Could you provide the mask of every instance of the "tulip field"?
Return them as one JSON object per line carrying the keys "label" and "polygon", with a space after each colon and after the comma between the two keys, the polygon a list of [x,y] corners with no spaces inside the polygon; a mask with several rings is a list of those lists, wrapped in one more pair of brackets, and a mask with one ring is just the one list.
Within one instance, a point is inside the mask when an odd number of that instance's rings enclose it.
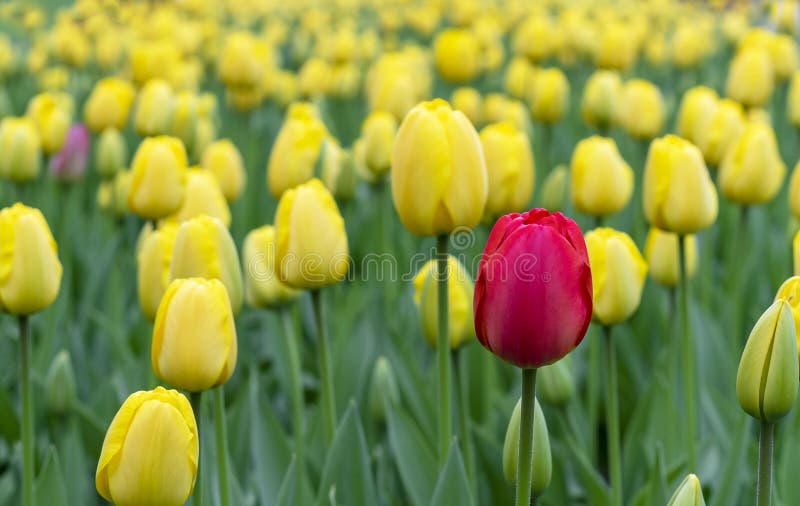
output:
{"label": "tulip field", "polygon": [[800,364],[800,1],[604,0],[190,0],[154,2],[115,0],[10,0],[0,3],[0,506],[470,506],[496,505],[699,506],[800,506],[800,418],[797,407]]}

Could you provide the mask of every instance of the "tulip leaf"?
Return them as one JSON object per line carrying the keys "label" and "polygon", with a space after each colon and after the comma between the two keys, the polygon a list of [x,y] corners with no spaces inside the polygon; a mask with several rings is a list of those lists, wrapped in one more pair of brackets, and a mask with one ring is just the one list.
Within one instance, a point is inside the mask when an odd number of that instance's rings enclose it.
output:
{"label": "tulip leaf", "polygon": [[298,503],[294,498],[296,488],[297,472],[297,461],[293,456],[277,494],[277,498],[275,502],[275,506],[292,506]]}
{"label": "tulip leaf", "polygon": [[19,422],[16,413],[5,389],[6,388],[0,388],[0,433],[8,442],[10,444],[18,440],[20,436],[20,431]]}
{"label": "tulip leaf", "polygon": [[328,504],[328,498],[331,497],[331,503],[342,504],[377,504],[376,490],[372,474],[368,447],[355,402],[351,401],[336,430],[333,441],[327,455],[321,477],[317,500],[318,505]]}
{"label": "tulip leaf", "polygon": [[455,437],[452,442],[446,463],[439,476],[431,501],[430,506],[447,506],[454,505],[465,506],[475,504],[468,481],[461,453],[459,450],[458,441]]}
{"label": "tulip leaf", "polygon": [[478,459],[481,469],[485,471],[486,480],[479,480],[488,487],[487,494],[495,504],[513,504],[514,498],[514,488],[506,482],[503,472],[502,462],[503,442],[499,440],[489,431],[485,427],[474,426],[473,431]]}
{"label": "tulip leaf", "polygon": [[743,460],[748,446],[750,442],[750,432],[751,418],[742,413],[734,434],[730,439],[730,447],[726,454],[728,456],[720,478],[714,487],[714,491],[709,498],[709,504],[712,506],[721,506],[732,504],[738,495],[742,481],[740,477],[743,470]]}
{"label": "tulip leaf", "polygon": [[50,506],[68,506],[67,497],[67,491],[58,456],[55,447],[51,447],[46,460],[39,474],[36,479],[34,493],[35,499],[35,503]]}
{"label": "tulip leaf", "polygon": [[419,506],[427,505],[433,493],[435,486],[434,478],[437,474],[437,468],[435,455],[415,422],[406,414],[399,410],[387,408],[387,420],[389,441],[402,482],[408,494],[412,504]]}
{"label": "tulip leaf", "polygon": [[13,474],[6,472],[0,478],[0,504],[12,504],[12,498],[16,492],[16,478]]}
{"label": "tulip leaf", "polygon": [[607,504],[610,502],[609,491],[607,484],[594,468],[580,448],[576,444],[573,437],[569,436],[565,438],[572,454],[576,465],[576,471],[578,480],[582,485],[589,497],[588,504]]}

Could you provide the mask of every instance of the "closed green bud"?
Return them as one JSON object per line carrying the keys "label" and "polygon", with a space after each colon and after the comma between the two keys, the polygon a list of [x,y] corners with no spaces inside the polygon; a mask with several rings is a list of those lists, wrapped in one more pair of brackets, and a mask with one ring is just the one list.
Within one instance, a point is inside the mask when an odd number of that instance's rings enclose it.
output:
{"label": "closed green bud", "polygon": [[[532,496],[540,496],[549,485],[552,474],[552,462],[549,438],[546,421],[538,401],[536,399],[534,411],[533,459],[531,489]],[[504,475],[509,484],[515,485],[517,480],[517,471],[519,448],[520,420],[521,416],[521,401],[518,401],[511,416],[505,438],[503,450],[503,469]]]}
{"label": "closed green bud", "polygon": [[705,506],[705,503],[700,482],[698,478],[695,474],[689,474],[682,482],[669,501],[667,506]]}
{"label": "closed green bud", "polygon": [[369,405],[370,413],[374,419],[382,423],[386,417],[385,407],[387,402],[390,406],[398,404],[400,399],[398,387],[394,372],[389,362],[383,355],[376,359],[373,371],[372,376],[369,394]]}
{"label": "closed green bud", "polygon": [[54,358],[50,365],[45,379],[46,405],[49,413],[57,415],[62,415],[68,412],[73,406],[76,400],[76,381],[70,355],[67,351],[61,350]]}
{"label": "closed green bud", "polygon": [[355,162],[350,150],[342,149],[336,140],[331,138],[326,140],[323,145],[322,154],[320,159],[321,167],[321,178],[324,184],[334,196],[337,200],[344,201],[351,199],[355,194],[358,179],[355,170]]}
{"label": "closed green bud", "polygon": [[537,391],[538,395],[545,403],[559,406],[567,403],[574,396],[575,390],[574,382],[568,362],[568,356],[563,359],[550,365],[539,368],[537,375]]}
{"label": "closed green bud", "polygon": [[541,203],[542,207],[552,212],[562,211],[566,198],[568,179],[567,167],[562,164],[554,168],[550,174],[545,178],[541,192]]}
{"label": "closed green bud", "polygon": [[738,370],[736,387],[739,403],[746,412],[756,419],[766,422],[774,422],[786,415],[794,405],[797,396],[800,373],[798,363],[798,351],[794,320],[790,306],[785,299],[779,297],[764,313],[759,319],[751,332],[742,355]]}
{"label": "closed green bud", "polygon": [[128,159],[128,148],[125,140],[121,133],[113,127],[109,127],[102,132],[95,148],[95,159],[97,170],[100,176],[105,179],[109,179],[115,175],[127,165]]}

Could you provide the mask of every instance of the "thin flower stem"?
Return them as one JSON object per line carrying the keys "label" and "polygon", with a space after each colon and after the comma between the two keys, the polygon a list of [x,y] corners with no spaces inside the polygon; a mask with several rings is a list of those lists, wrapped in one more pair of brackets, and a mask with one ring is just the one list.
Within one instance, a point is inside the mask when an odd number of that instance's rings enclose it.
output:
{"label": "thin flower stem", "polygon": [[452,423],[450,355],[448,289],[448,261],[447,250],[449,235],[438,235],[436,252],[437,272],[438,327],[437,346],[438,369],[439,375],[439,445],[438,449],[439,469],[443,468],[446,461],[451,440]]}
{"label": "thin flower stem", "polygon": [[603,333],[606,341],[608,358],[607,367],[606,404],[606,420],[608,443],[608,462],[612,496],[612,506],[622,506],[623,500],[620,442],[620,428],[619,413],[617,360],[616,349],[611,334],[611,327],[603,325]]}
{"label": "thin flower stem", "polygon": [[467,370],[465,368],[463,352],[459,349],[453,354],[454,378],[455,392],[458,405],[457,409],[459,418],[459,424],[464,452],[464,462],[466,474],[473,497],[477,497],[476,492],[477,480],[475,474],[475,466],[474,447],[472,442],[471,427],[471,422],[469,416],[469,394]]}
{"label": "thin flower stem", "polygon": [[322,399],[321,399],[323,410],[326,441],[328,447],[332,443],[336,425],[336,411],[333,384],[332,367],[332,363],[329,346],[328,332],[326,324],[323,303],[320,290],[314,290],[311,292],[318,334],[318,338],[320,377],[322,392]]}
{"label": "thin flower stem", "polygon": [[774,424],[763,420],[760,427],[759,448],[758,475],[757,494],[756,506],[769,506],[771,499],[771,491],[773,451]]}
{"label": "thin flower stem", "polygon": [[688,446],[688,466],[690,472],[697,472],[696,434],[697,430],[697,423],[695,393],[696,386],[695,375],[694,349],[690,334],[689,317],[688,313],[689,285],[685,258],[688,236],[681,234],[679,243],[680,283],[681,287],[680,294],[680,309],[684,363],[684,380],[686,411],[686,439]]}
{"label": "thin flower stem", "polygon": [[19,341],[21,376],[22,424],[23,468],[22,486],[23,496],[23,506],[34,506],[34,486],[35,468],[33,402],[33,393],[30,375],[31,363],[29,324],[27,316],[19,316]]}
{"label": "thin flower stem", "polygon": [[305,470],[303,440],[303,421],[304,403],[301,379],[301,363],[298,344],[294,329],[290,308],[286,306],[280,310],[288,354],[292,410],[292,423],[295,448],[295,455],[298,474],[297,478],[298,492],[302,484]]}
{"label": "thin flower stem", "polygon": [[[190,400],[196,421],[198,436],[201,441],[200,445],[202,446],[201,426],[202,410],[202,392],[192,392],[190,395]],[[201,482],[201,469],[202,459],[199,459],[197,473],[194,488],[192,506],[202,506],[203,502]]]}
{"label": "thin flower stem", "polygon": [[227,443],[227,432],[224,395],[223,387],[220,386],[214,389],[216,437],[218,482],[221,506],[230,506],[230,491],[228,477],[227,454],[228,456]]}
{"label": "thin flower stem", "polygon": [[522,369],[521,422],[520,420],[519,449],[517,468],[516,506],[529,506],[531,502],[531,491],[533,456],[535,389],[537,369]]}

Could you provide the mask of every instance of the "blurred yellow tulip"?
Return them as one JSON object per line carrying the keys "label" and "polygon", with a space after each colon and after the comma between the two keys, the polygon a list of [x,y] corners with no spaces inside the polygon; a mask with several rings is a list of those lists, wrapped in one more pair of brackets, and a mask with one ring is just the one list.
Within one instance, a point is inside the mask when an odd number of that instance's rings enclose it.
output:
{"label": "blurred yellow tulip", "polygon": [[286,191],[312,178],[324,138],[328,135],[327,129],[319,117],[316,108],[312,104],[303,102],[291,104],[270,153],[267,168],[267,175],[268,185],[272,195],[278,198]]}
{"label": "blurred yellow tulip", "polygon": [[610,70],[597,70],[589,77],[584,88],[581,103],[581,115],[586,125],[602,130],[607,130],[618,123],[618,112],[621,108],[621,104],[623,87],[621,77],[617,72]]}
{"label": "blurred yellow tulip", "polygon": [[695,86],[684,93],[680,105],[677,117],[677,135],[699,145],[698,138],[702,135],[709,118],[715,111],[719,98],[716,92],[712,89],[705,86]]}
{"label": "blurred yellow tulip", "polygon": [[276,236],[274,226],[266,225],[249,232],[244,241],[242,257],[244,274],[245,296],[247,304],[254,308],[264,308],[281,306],[297,298],[301,293],[280,281],[275,260],[276,250]]}
{"label": "blurred yellow tulip", "polygon": [[[677,286],[680,276],[679,249],[679,236],[674,233],[661,230],[655,227],[651,227],[646,240],[644,252],[649,269],[650,276],[661,285],[669,287]],[[697,242],[694,235],[687,235],[686,240],[686,249],[684,255],[688,278],[693,278],[697,268]]]}
{"label": "blurred yellow tulip", "polygon": [[[474,282],[465,267],[453,255],[448,255],[448,280],[450,348],[455,350],[475,337],[472,302],[474,289]],[[433,349],[437,349],[438,309],[437,301],[438,287],[436,276],[436,260],[430,260],[422,267],[413,280],[414,290],[413,299],[419,313],[423,336],[425,340]]]}
{"label": "blurred yellow tulip", "polygon": [[434,42],[434,51],[437,70],[444,80],[456,83],[466,82],[476,77],[479,71],[480,49],[476,36],[469,30],[456,28],[450,28],[440,31]]}
{"label": "blurred yellow tulip", "polygon": [[480,138],[484,154],[488,179],[488,197],[485,209],[485,213],[492,218],[513,212],[520,212],[527,209],[533,193],[535,177],[535,162],[528,137],[511,123],[502,122],[489,125],[480,131]]}
{"label": "blurred yellow tulip", "polygon": [[168,133],[173,109],[175,105],[175,95],[169,83],[159,79],[148,80],[138,95],[133,119],[136,132],[141,136],[162,135]]}
{"label": "blurred yellow tulip", "polygon": [[64,142],[68,130],[71,125],[74,105],[72,97],[64,93],[51,93],[45,92],[37,95],[30,100],[25,115],[34,121],[40,136],[43,152],[48,155],[52,155],[60,150]]}
{"label": "blurred yellow tulip", "polygon": [[776,138],[771,126],[765,122],[750,121],[742,133],[728,148],[719,169],[719,189],[726,198],[742,205],[762,204],[772,200],[781,188],[786,174],[786,169],[779,152]]}
{"label": "blurred yellow tulip", "polygon": [[768,52],[764,49],[757,47],[750,47],[742,50],[732,59],[726,83],[726,95],[748,107],[761,106],[767,103],[772,93],[775,79],[773,66]]}
{"label": "blurred yellow tulip", "polygon": [[146,225],[140,237],[137,252],[137,290],[140,307],[145,316],[150,322],[154,321],[160,302],[169,283],[171,259],[177,231],[177,225],[173,223],[166,223],[153,230],[151,224]]}
{"label": "blurred yellow tulip", "polygon": [[741,134],[745,127],[746,120],[743,108],[738,102],[724,97],[718,101],[712,113],[705,118],[697,132],[695,143],[701,150],[707,163],[713,167],[718,166],[722,161],[729,148]]}
{"label": "blurred yellow tulip", "polygon": [[579,142],[576,146],[571,159],[571,192],[573,204],[578,211],[585,214],[601,217],[621,211],[629,202],[633,192],[634,180],[633,170],[622,157],[613,139],[593,136]]}
{"label": "blurred yellow tulip", "polygon": [[41,166],[41,141],[34,122],[26,117],[17,118],[13,117],[6,117],[0,121],[0,167],[0,178],[9,180],[19,183],[35,180],[39,174]]}
{"label": "blurred yellow tulip", "polygon": [[163,221],[179,223],[201,215],[207,215],[218,219],[228,228],[231,223],[231,214],[226,200],[219,184],[214,174],[198,167],[188,169],[186,176],[185,196],[182,204],[178,211],[166,217]]}
{"label": "blurred yellow tulip", "polygon": [[84,106],[84,120],[91,131],[98,133],[108,128],[114,128],[122,131],[126,126],[129,114],[135,95],[135,91],[131,83],[123,79],[111,77],[98,80]]}
{"label": "blurred yellow tulip", "polygon": [[467,87],[460,87],[453,91],[451,98],[451,102],[454,109],[460,111],[476,126],[481,124],[483,107],[481,94],[475,88]]}
{"label": "blurred yellow tulip", "polygon": [[364,141],[364,162],[366,167],[376,180],[388,172],[391,167],[391,158],[398,126],[394,116],[385,111],[372,111],[363,122],[361,130]]}
{"label": "blurred yellow tulip", "polygon": [[237,147],[229,139],[221,139],[211,143],[204,149],[201,159],[201,166],[212,173],[216,178],[226,199],[230,203],[235,201],[240,195],[246,184],[246,174],[243,159]]}
{"label": "blurred yellow tulip", "polygon": [[663,130],[665,118],[664,101],[659,88],[651,82],[640,79],[634,79],[627,82],[624,86],[622,96],[621,125],[629,135],[638,139],[647,140],[656,136]]}
{"label": "blurred yellow tulip", "polygon": [[565,114],[569,106],[570,86],[565,74],[558,68],[541,69],[536,73],[529,91],[528,100],[533,117],[538,121],[549,124],[559,121]]}
{"label": "blurred yellow tulip", "polygon": [[128,198],[128,207],[132,213],[146,219],[156,220],[176,213],[184,202],[188,165],[187,155],[182,142],[175,137],[161,136],[144,139],[137,149],[131,164],[133,177]]}

